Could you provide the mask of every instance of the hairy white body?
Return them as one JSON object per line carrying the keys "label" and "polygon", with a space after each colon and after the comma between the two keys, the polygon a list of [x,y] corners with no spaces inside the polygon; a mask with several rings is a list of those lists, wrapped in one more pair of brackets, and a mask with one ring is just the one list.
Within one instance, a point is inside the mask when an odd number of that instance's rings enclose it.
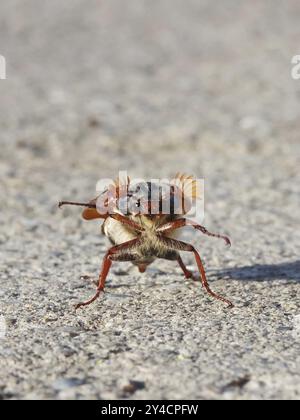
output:
{"label": "hairy white body", "polygon": [[[141,243],[132,250],[132,254],[136,257],[136,261],[131,261],[136,265],[148,265],[155,261],[156,258],[176,259],[177,252],[172,252],[163,242],[157,232],[157,228],[170,221],[170,216],[162,217],[158,219],[154,219],[144,216],[133,217],[134,222],[142,226],[145,230],[141,233],[138,233],[126,225],[110,217],[105,220],[102,229],[103,233],[106,235],[113,245],[120,245],[133,240],[141,236]],[[178,232],[173,232],[167,237],[174,238],[178,236]]]}

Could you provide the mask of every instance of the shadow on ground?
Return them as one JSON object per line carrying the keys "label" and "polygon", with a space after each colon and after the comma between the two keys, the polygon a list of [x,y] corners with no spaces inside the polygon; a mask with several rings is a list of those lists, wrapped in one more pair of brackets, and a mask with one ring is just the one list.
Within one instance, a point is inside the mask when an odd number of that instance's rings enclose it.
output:
{"label": "shadow on ground", "polygon": [[279,264],[261,265],[257,264],[250,266],[237,267],[221,271],[217,273],[217,277],[222,277],[227,276],[233,279],[242,280],[264,281],[277,280],[289,280],[300,281],[300,261],[296,261],[292,262]]}

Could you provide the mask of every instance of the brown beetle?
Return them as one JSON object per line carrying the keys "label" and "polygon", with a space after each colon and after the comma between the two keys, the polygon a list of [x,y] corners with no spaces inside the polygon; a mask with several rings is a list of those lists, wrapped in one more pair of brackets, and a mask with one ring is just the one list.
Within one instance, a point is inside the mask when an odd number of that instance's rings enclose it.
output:
{"label": "brown beetle", "polygon": [[73,205],[86,207],[82,215],[85,220],[104,219],[102,230],[103,234],[107,236],[113,246],[109,249],[105,255],[96,293],[90,300],[76,305],[76,309],[90,304],[96,300],[104,289],[106,279],[113,261],[131,262],[138,267],[141,273],[146,272],[148,266],[158,258],[163,259],[177,261],[187,279],[194,278],[192,273],[187,269],[180,255],[181,251],[189,252],[194,254],[203,287],[212,297],[226,303],[229,307],[233,307],[232,303],[225,298],[215,293],[210,289],[203,264],[200,256],[194,246],[176,239],[177,230],[186,226],[190,226],[209,236],[223,239],[227,245],[231,245],[230,239],[226,236],[211,233],[204,227],[189,220],[185,217],[192,206],[192,202],[198,195],[197,181],[191,176],[177,174],[174,180],[169,183],[162,184],[154,182],[140,182],[133,185],[128,177],[124,180],[118,179],[109,185],[99,197],[88,203],[60,202],[59,207],[66,205]]}

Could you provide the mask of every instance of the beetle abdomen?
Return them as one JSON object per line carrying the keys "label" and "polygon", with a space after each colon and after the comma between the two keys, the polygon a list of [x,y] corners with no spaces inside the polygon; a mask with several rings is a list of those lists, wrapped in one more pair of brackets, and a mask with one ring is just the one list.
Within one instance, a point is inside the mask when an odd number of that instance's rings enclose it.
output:
{"label": "beetle abdomen", "polygon": [[125,243],[134,239],[137,237],[137,234],[126,226],[120,222],[112,218],[108,217],[105,221],[102,228],[104,235],[108,237],[108,238],[112,243],[114,245],[119,245]]}

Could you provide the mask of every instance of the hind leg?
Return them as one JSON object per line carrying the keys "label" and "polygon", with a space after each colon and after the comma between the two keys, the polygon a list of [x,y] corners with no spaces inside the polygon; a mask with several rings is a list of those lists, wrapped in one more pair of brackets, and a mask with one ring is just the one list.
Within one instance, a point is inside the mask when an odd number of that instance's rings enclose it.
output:
{"label": "hind leg", "polygon": [[109,272],[112,265],[112,261],[131,261],[135,258],[134,253],[134,249],[139,243],[139,238],[133,240],[112,248],[107,252],[104,258],[102,269],[99,277],[99,281],[96,293],[92,298],[85,302],[77,304],[75,308],[76,310],[81,307],[89,305],[99,298],[100,294],[104,289],[105,283]]}
{"label": "hind leg", "polygon": [[200,256],[196,249],[191,245],[184,242],[173,239],[167,237],[161,236],[160,239],[164,245],[168,247],[172,250],[177,251],[189,252],[193,253],[196,261],[201,278],[202,285],[205,289],[208,294],[214,298],[227,304],[231,308],[234,306],[232,302],[222,296],[217,294],[211,290],[207,280],[205,270]]}

